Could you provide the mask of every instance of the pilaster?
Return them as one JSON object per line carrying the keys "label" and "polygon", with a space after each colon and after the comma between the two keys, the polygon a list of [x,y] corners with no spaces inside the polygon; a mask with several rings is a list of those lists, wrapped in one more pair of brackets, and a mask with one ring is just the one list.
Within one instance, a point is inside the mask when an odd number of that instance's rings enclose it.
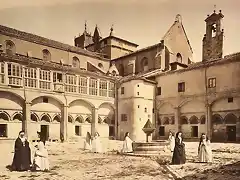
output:
{"label": "pilaster", "polygon": [[8,63],[6,62],[4,62],[4,82],[7,86],[9,84],[8,75]]}

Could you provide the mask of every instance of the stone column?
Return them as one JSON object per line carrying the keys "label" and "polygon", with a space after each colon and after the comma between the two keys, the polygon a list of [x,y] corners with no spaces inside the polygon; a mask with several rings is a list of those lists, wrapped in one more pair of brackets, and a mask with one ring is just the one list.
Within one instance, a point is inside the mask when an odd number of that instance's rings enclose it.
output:
{"label": "stone column", "polygon": [[31,120],[31,103],[29,102],[25,102],[23,110],[23,119],[22,126],[22,130],[24,130],[27,137],[29,138],[31,134],[30,132],[31,126],[30,128]]}
{"label": "stone column", "polygon": [[92,113],[91,128],[91,135],[93,136],[95,133],[96,132],[98,131],[98,109],[94,107],[92,109]]}
{"label": "stone column", "polygon": [[68,127],[68,106],[64,105],[62,108],[61,115],[60,130],[60,138],[62,142],[66,141],[68,140],[68,136],[67,132],[68,128],[67,125]]}
{"label": "stone column", "polygon": [[180,117],[180,112],[179,107],[175,107],[174,110],[174,116],[176,131],[178,131],[174,133],[176,133],[181,130]]}
{"label": "stone column", "polygon": [[40,88],[39,84],[40,76],[40,68],[37,68],[36,71],[36,80],[37,78],[36,84],[36,88]]}
{"label": "stone column", "polygon": [[210,139],[212,139],[212,130],[211,125],[212,127],[211,121],[212,117],[211,106],[210,104],[206,104],[206,124],[207,134]]}

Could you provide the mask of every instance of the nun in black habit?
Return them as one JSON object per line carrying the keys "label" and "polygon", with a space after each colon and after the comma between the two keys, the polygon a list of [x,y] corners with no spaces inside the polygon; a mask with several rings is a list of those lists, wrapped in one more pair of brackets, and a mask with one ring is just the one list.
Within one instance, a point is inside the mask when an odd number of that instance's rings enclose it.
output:
{"label": "nun in black habit", "polygon": [[14,156],[12,164],[12,168],[10,168],[14,171],[25,171],[30,170],[31,160],[31,151],[29,146],[29,142],[27,140],[25,136],[25,132],[24,131],[20,131],[19,133],[19,137],[16,139],[15,143]]}
{"label": "nun in black habit", "polygon": [[185,144],[183,142],[182,137],[182,133],[180,132],[179,131],[176,135],[175,141],[175,145],[172,159],[172,164],[176,164],[174,165],[180,164],[184,164],[186,161],[185,148]]}

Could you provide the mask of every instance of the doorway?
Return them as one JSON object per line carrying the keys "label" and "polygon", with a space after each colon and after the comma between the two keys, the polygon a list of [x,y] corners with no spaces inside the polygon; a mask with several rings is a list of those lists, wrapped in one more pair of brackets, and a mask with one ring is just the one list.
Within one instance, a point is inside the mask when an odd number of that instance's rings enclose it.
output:
{"label": "doorway", "polygon": [[41,125],[41,133],[44,137],[47,141],[49,137],[49,125]]}
{"label": "doorway", "polygon": [[191,136],[194,137],[198,137],[198,126],[192,126],[191,129]]}
{"label": "doorway", "polygon": [[227,126],[226,131],[227,129],[227,141],[232,141],[230,142],[236,141],[236,126]]}

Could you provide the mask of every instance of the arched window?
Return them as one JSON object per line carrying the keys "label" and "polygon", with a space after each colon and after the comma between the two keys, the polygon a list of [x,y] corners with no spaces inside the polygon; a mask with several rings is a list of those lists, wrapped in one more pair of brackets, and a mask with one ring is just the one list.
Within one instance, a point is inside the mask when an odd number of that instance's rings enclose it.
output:
{"label": "arched window", "polygon": [[234,114],[230,113],[226,115],[224,119],[226,125],[227,124],[236,124],[237,122],[237,118]]}
{"label": "arched window", "polygon": [[73,57],[72,64],[72,66],[76,68],[80,68],[80,62],[78,58],[77,57]]}
{"label": "arched window", "polygon": [[180,124],[188,124],[188,120],[186,116],[181,116],[180,119]]}
{"label": "arched window", "polygon": [[9,121],[9,116],[4,112],[0,112],[0,120]]}
{"label": "arched window", "polygon": [[182,63],[182,57],[180,53],[177,53],[176,57],[176,61]]}
{"label": "arched window", "polygon": [[206,122],[206,118],[204,114],[200,119],[200,123],[203,124],[207,123]]}
{"label": "arched window", "polygon": [[55,122],[60,122],[61,120],[60,116],[58,115],[56,115],[53,120]]}
{"label": "arched window", "polygon": [[196,116],[192,116],[190,119],[190,124],[198,124],[198,118]]}
{"label": "arched window", "polygon": [[163,124],[165,125],[169,125],[170,123],[169,122],[169,118],[168,117],[164,117],[163,120]]}
{"label": "arched window", "polygon": [[141,66],[143,67],[143,71],[145,72],[149,70],[148,65],[148,59],[145,57],[144,57],[141,62]]}
{"label": "arched window", "polygon": [[48,122],[50,122],[50,117],[49,116],[45,114],[45,115],[42,116],[41,121]]}
{"label": "arched window", "polygon": [[86,120],[87,123],[91,123],[91,117],[88,117]]}
{"label": "arched window", "polygon": [[83,123],[84,121],[82,117],[83,116],[79,116],[75,119],[75,123]]}
{"label": "arched window", "polygon": [[103,67],[102,63],[98,63],[98,67],[100,68],[104,68]]}
{"label": "arched window", "polygon": [[15,50],[15,45],[12,41],[8,40],[6,42],[6,53],[10,55],[12,55],[16,53]]}
{"label": "arched window", "polygon": [[15,115],[14,114],[13,120],[23,121],[23,117],[22,114],[18,113]]}
{"label": "arched window", "polygon": [[48,61],[50,61],[51,60],[51,56],[50,52],[46,49],[45,49],[42,51],[43,55],[43,60]]}
{"label": "arched window", "polygon": [[215,124],[222,124],[223,122],[223,121],[222,117],[218,114],[214,114],[212,117],[212,123]]}
{"label": "arched window", "polygon": [[31,121],[37,122],[38,120],[37,115],[33,113],[31,115]]}
{"label": "arched window", "polygon": [[69,123],[73,123],[73,119],[72,116],[69,115],[68,117],[68,121]]}

